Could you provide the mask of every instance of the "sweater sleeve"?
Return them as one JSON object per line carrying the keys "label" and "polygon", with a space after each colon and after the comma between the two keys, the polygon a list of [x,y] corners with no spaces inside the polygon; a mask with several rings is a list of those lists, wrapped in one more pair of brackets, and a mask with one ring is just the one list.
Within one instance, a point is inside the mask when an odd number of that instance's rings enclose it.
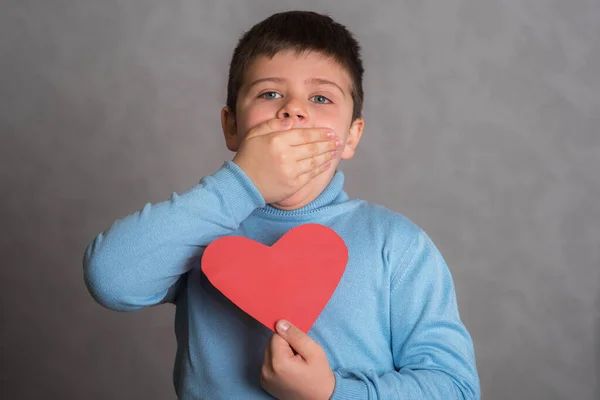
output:
{"label": "sweater sleeve", "polygon": [[421,399],[480,399],[480,387],[472,339],[460,319],[453,282],[449,269],[438,250],[425,233],[421,231],[405,256],[398,273],[392,282],[391,295],[391,341],[395,370],[379,375],[371,371],[361,371],[345,370],[335,371],[336,385],[332,400],[359,399],[400,399],[404,400]]}
{"label": "sweater sleeve", "polygon": [[169,200],[153,205],[148,203],[140,210],[114,222],[108,230],[99,234],[86,248],[83,259],[84,281],[92,297],[104,307],[118,311],[131,311],[162,303],[174,301],[179,280],[192,268],[198,265],[200,257],[205,247],[217,238],[232,233],[257,208],[264,206],[264,199],[247,175],[233,162],[228,161],[214,174],[203,177],[199,183],[181,195],[173,193]]}

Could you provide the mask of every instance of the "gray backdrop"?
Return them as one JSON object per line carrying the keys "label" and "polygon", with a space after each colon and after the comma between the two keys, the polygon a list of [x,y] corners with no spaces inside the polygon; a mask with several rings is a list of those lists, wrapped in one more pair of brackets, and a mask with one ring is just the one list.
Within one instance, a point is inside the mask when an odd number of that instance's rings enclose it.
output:
{"label": "gray backdrop", "polygon": [[12,399],[174,399],[171,376],[174,355],[173,306],[165,306],[130,314],[111,313],[94,303],[83,285],[81,261],[86,244],[115,220],[140,208],[146,202],[165,201],[173,191],[184,191],[231,158],[222,138],[218,113],[225,100],[226,70],[237,37],[254,23],[276,11],[298,8],[327,12],[354,31],[364,46],[367,127],[356,158],[343,164],[349,195],[377,202],[408,216],[425,229],[441,249],[454,275],[462,317],[473,336],[485,399],[599,399],[600,317],[600,1],[596,0],[480,0],[345,2],[290,1],[110,0],[3,0],[0,7],[0,202],[2,393]]}

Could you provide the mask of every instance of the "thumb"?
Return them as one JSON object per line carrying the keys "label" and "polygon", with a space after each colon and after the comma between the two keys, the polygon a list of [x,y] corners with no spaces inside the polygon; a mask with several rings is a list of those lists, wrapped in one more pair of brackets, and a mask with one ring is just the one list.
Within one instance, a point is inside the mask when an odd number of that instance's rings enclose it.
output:
{"label": "thumb", "polygon": [[291,347],[308,362],[315,357],[321,348],[310,336],[286,320],[280,320],[276,326],[277,332],[282,338],[286,340]]}
{"label": "thumb", "polygon": [[254,127],[250,130],[246,136],[248,138],[265,135],[272,133],[284,131],[288,130],[293,127],[293,122],[292,118],[273,118],[275,119],[270,119]]}

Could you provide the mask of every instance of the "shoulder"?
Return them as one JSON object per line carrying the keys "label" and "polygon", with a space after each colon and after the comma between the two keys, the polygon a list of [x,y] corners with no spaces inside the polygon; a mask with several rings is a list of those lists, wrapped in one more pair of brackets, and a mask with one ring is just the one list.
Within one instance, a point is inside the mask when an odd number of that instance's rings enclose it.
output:
{"label": "shoulder", "polygon": [[357,220],[368,221],[369,225],[377,226],[380,233],[385,235],[394,237],[396,239],[411,241],[418,236],[424,234],[424,230],[408,217],[400,212],[394,211],[382,205],[375,203],[362,200],[357,200],[357,206],[353,209],[354,216]]}
{"label": "shoulder", "polygon": [[392,210],[382,205],[358,199],[355,199],[356,203],[346,221],[351,227],[351,231],[356,235],[359,231],[362,245],[370,246],[371,251],[378,253],[383,261],[385,269],[389,271],[393,283],[400,277],[404,276],[408,270],[420,274],[425,274],[431,278],[445,272],[445,261],[439,250],[425,230],[403,213]]}
{"label": "shoulder", "polygon": [[360,200],[360,204],[356,207],[354,216],[356,220],[361,220],[371,226],[370,232],[380,239],[383,254],[390,263],[398,263],[405,264],[424,255],[425,253],[429,253],[443,260],[443,258],[436,245],[426,231],[409,217],[400,212],[394,211],[380,204]]}
{"label": "shoulder", "polygon": [[375,241],[379,244],[384,257],[391,262],[399,262],[403,258],[409,257],[410,253],[417,247],[430,243],[431,241],[426,232],[416,223],[408,217],[400,212],[394,211],[382,205],[375,203],[356,199],[357,203],[350,216],[353,224],[361,227],[362,232],[368,232],[370,239]]}

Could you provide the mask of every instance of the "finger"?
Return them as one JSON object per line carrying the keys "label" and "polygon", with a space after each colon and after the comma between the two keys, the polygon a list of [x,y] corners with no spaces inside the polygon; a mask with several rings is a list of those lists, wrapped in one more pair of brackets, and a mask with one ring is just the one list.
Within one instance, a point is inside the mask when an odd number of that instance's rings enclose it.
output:
{"label": "finger", "polygon": [[[269,382],[269,378],[272,374],[273,370],[273,359],[271,350],[271,346],[272,338],[271,338],[265,348],[263,360],[260,377],[261,387],[266,388]],[[276,334],[272,336],[277,336]]]}
{"label": "finger", "polygon": [[280,357],[285,358],[291,358],[295,355],[292,348],[291,348],[289,343],[283,338],[278,334],[276,334],[272,337],[269,348],[269,352],[270,360]]}
{"label": "finger", "polygon": [[337,156],[337,151],[339,151],[338,143],[342,142],[340,137],[340,142],[333,140],[325,142],[315,142],[311,143],[301,146],[297,146],[294,150],[295,154],[294,158],[298,161],[300,161],[316,157],[316,156],[330,154],[335,151],[335,156]]}
{"label": "finger", "polygon": [[299,161],[297,162],[298,167],[299,175],[306,175],[305,179],[310,179],[328,170],[332,161],[338,156],[339,152],[338,150],[334,150],[314,157]]}
{"label": "finger", "polygon": [[292,146],[301,146],[310,143],[325,141],[325,142],[335,140],[336,135],[334,130],[330,128],[297,128],[285,133],[289,136],[288,143]]}
{"label": "finger", "polygon": [[266,121],[256,126],[250,130],[246,136],[246,139],[253,137],[270,134],[275,132],[279,132],[286,131],[292,128],[293,122],[291,118],[275,118]]}
{"label": "finger", "polygon": [[276,326],[278,334],[303,358],[308,362],[315,358],[322,348],[308,335],[287,321],[282,320],[278,322]]}
{"label": "finger", "polygon": [[268,343],[265,347],[264,356],[264,364],[265,362],[268,366],[272,366],[272,353],[271,349],[272,345],[273,337],[277,336],[279,336],[274,334],[271,338]]}
{"label": "finger", "polygon": [[332,161],[327,161],[326,163],[310,171],[300,175],[298,177],[300,184],[299,190],[308,184],[314,179],[326,172],[332,167]]}

